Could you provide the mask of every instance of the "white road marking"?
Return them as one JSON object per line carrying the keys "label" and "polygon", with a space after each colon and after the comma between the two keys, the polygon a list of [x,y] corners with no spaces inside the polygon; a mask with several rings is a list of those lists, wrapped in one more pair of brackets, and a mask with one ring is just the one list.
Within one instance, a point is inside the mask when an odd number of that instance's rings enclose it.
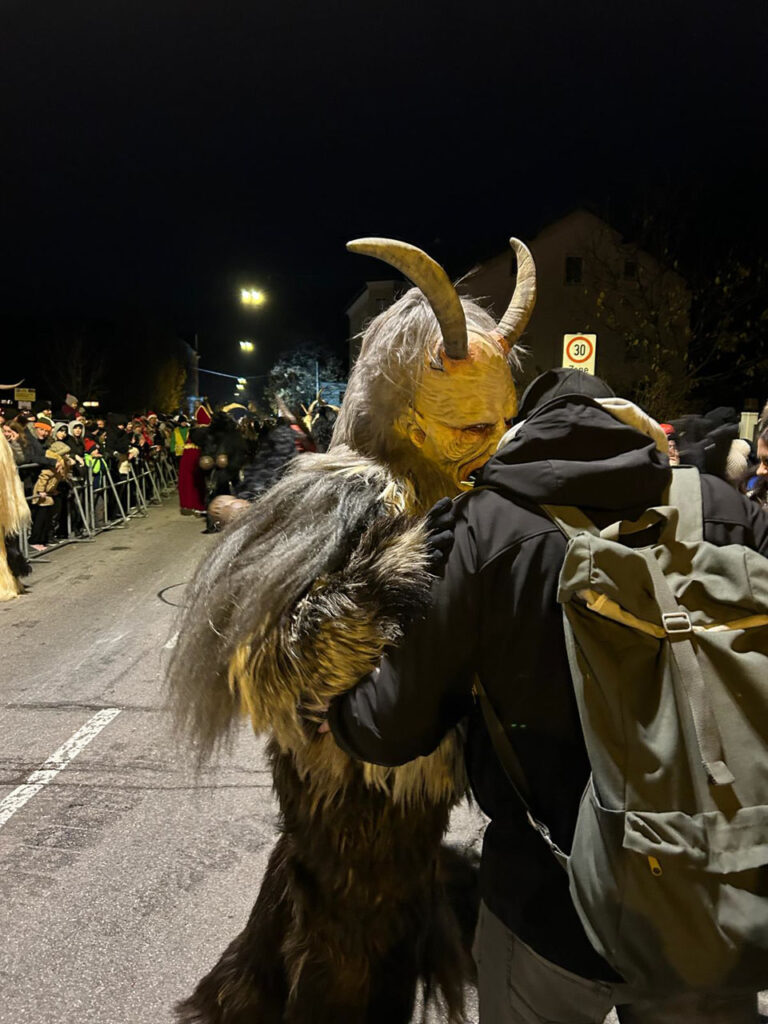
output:
{"label": "white road marking", "polygon": [[25,783],[16,788],[0,802],[0,828],[29,800],[62,771],[121,711],[117,708],[106,708],[101,710],[88,721],[38,768],[28,778]]}

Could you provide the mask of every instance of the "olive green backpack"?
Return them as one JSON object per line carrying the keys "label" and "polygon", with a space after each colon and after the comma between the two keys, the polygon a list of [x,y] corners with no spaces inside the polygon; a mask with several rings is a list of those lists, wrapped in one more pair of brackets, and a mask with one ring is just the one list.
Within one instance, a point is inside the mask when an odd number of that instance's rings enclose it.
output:
{"label": "olive green backpack", "polygon": [[[529,818],[568,872],[573,901],[593,946],[635,987],[657,993],[691,989],[754,990],[768,988],[768,559],[740,545],[718,547],[702,540],[701,486],[696,469],[675,469],[667,506],[647,510],[636,523],[622,522],[600,531],[577,508],[545,506],[545,510],[569,540],[559,583],[570,667],[592,774],[580,806],[572,849],[567,856],[553,845],[547,830],[529,811]],[[482,694],[486,719],[499,757],[525,803],[525,781],[498,720]]]}

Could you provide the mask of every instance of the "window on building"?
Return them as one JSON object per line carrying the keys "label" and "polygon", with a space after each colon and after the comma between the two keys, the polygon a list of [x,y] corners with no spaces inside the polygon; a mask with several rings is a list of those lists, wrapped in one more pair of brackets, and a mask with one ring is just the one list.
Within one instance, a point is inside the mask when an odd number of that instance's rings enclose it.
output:
{"label": "window on building", "polygon": [[634,281],[638,280],[638,265],[636,260],[626,259],[624,262],[624,269],[623,273],[624,279]]}
{"label": "window on building", "polygon": [[566,256],[565,261],[565,284],[577,284],[581,283],[582,279],[583,262],[582,257],[574,256]]}

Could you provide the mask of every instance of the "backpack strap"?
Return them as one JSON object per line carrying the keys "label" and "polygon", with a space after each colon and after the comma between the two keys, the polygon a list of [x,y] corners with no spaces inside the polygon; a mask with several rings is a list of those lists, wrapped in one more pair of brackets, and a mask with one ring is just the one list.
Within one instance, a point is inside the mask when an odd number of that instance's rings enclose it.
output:
{"label": "backpack strap", "polygon": [[667,494],[666,503],[675,506],[678,511],[678,521],[676,535],[678,540],[689,543],[700,543],[703,539],[703,516],[701,487],[698,470],[691,466],[681,466],[672,468],[672,479]]}
{"label": "backpack strap", "polygon": [[676,667],[675,679],[690,709],[700,759],[711,785],[718,786],[734,784],[734,777],[723,759],[722,742],[709,698],[706,685],[696,653],[693,628],[688,613],[678,603],[653,552],[646,549],[643,554],[649,569],[655,599],[662,614],[662,619]]}
{"label": "backpack strap", "polygon": [[525,810],[528,822],[543,840],[561,867],[567,871],[567,856],[555,843],[547,826],[533,815],[529,802],[530,790],[528,782],[516,752],[506,733],[505,729],[483,687],[478,677],[475,677],[475,687],[483,715],[495,752],[509,782]]}
{"label": "backpack strap", "polygon": [[567,541],[580,533],[586,532],[595,535],[599,534],[597,527],[581,509],[575,506],[558,506],[545,504],[540,506],[565,537]]}

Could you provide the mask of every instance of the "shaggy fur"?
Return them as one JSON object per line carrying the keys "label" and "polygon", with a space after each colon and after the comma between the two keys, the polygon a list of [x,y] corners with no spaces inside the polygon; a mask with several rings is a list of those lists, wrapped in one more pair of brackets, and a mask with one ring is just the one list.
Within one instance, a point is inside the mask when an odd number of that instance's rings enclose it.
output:
{"label": "shaggy fur", "polygon": [[[428,996],[441,999],[451,1020],[462,1017],[462,987],[472,967],[447,890],[455,888],[475,899],[473,871],[439,845],[452,807],[465,788],[459,745],[451,734],[432,755],[395,769],[363,764],[347,757],[328,734],[319,734],[311,721],[333,696],[349,688],[376,665],[383,650],[399,639],[407,622],[420,611],[430,589],[423,526],[405,513],[414,498],[379,465],[341,447],[328,454],[300,456],[284,479],[231,525],[196,575],[168,675],[178,725],[197,739],[200,756],[206,757],[227,734],[240,713],[248,713],[256,731],[272,735],[269,750],[283,833],[271,858],[256,906],[246,927],[178,1012],[180,1022],[210,1024],[345,1022],[349,1024],[407,1024],[420,980]],[[471,931],[472,910],[465,913],[465,933]]]}
{"label": "shaggy fur", "polygon": [[23,592],[23,586],[17,577],[28,574],[29,566],[12,540],[28,527],[31,517],[10,445],[4,436],[0,433],[0,601],[11,600]]}

